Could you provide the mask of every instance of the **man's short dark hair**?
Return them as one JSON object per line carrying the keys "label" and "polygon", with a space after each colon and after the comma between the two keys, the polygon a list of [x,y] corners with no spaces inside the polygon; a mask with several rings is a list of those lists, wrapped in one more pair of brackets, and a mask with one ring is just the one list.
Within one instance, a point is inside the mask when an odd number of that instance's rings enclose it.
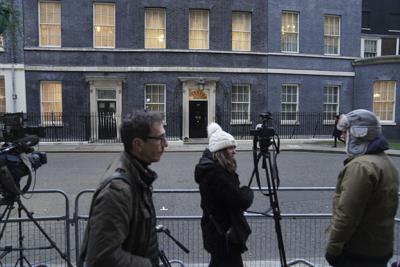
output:
{"label": "man's short dark hair", "polygon": [[151,111],[135,111],[129,114],[123,119],[120,129],[121,139],[124,146],[124,151],[131,151],[132,147],[132,142],[134,138],[139,138],[145,141],[149,136],[151,132],[152,126],[156,123],[162,123],[162,117],[160,113]]}

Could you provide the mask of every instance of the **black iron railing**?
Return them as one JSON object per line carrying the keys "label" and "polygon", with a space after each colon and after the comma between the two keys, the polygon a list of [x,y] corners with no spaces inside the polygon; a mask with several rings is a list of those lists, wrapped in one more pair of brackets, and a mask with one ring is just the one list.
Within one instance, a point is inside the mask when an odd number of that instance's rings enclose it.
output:
{"label": "black iron railing", "polygon": [[[36,126],[44,133],[44,137],[40,138],[42,142],[83,142],[106,143],[116,143],[120,142],[118,131],[118,127],[122,120],[123,116],[112,113],[94,113],[72,112],[65,112],[63,113],[32,113],[24,114],[25,121],[23,125],[33,126],[34,132]],[[314,138],[329,137],[333,129],[333,121],[325,121],[325,113],[298,112],[291,115],[289,120],[280,113],[271,113],[273,119],[271,125],[282,138],[287,139]],[[246,114],[242,116],[236,114],[233,120],[230,112],[218,112],[216,120],[226,132],[230,132],[237,140],[248,140],[253,139],[249,131],[262,121],[258,113],[254,112]],[[165,127],[169,140],[182,140],[182,113],[178,112],[168,112],[166,118]],[[0,113],[0,128],[5,129],[3,117]]]}

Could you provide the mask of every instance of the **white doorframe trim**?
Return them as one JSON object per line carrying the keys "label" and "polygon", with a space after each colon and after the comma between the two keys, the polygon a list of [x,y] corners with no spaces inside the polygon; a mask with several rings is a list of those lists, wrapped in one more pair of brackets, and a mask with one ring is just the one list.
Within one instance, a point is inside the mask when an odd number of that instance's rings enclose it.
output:
{"label": "white doorframe trim", "polygon": [[[85,79],[89,82],[90,98],[90,113],[94,115],[98,114],[97,105],[97,92],[96,94],[97,89],[107,89],[116,91],[116,116],[117,134],[117,138],[120,138],[120,134],[118,130],[121,122],[122,106],[122,86],[124,79],[119,77],[113,78],[114,79],[106,78],[102,79],[101,77],[88,77]],[[98,120],[91,118],[91,140],[97,140],[99,136],[98,133]],[[96,116],[93,117],[96,118],[98,117]]]}
{"label": "white doorframe trim", "polygon": [[216,94],[216,85],[219,80],[219,77],[177,77],[182,83],[182,118],[182,136],[183,142],[189,138],[189,101],[190,90],[196,89],[201,89],[199,85],[202,85],[204,92],[207,96],[208,106],[208,116],[207,120],[208,124],[215,121]]}

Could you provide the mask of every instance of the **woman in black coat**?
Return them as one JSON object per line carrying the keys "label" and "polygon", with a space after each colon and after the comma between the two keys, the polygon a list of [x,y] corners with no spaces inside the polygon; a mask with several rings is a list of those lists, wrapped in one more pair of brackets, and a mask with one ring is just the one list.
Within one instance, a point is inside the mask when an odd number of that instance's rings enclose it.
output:
{"label": "woman in black coat", "polygon": [[[236,146],[236,140],[228,133],[224,132],[218,124],[213,123],[208,126],[209,146],[204,152],[200,160],[195,169],[195,180],[199,185],[201,197],[201,206],[203,213],[201,224],[204,247],[211,255],[211,259],[209,267],[242,267],[243,263],[241,255],[247,248],[245,243],[251,231],[242,212],[252,204],[253,198],[253,193],[248,186],[241,186],[236,171],[236,162],[234,158]],[[236,231],[236,235],[228,237],[226,233],[231,227],[231,233]]]}

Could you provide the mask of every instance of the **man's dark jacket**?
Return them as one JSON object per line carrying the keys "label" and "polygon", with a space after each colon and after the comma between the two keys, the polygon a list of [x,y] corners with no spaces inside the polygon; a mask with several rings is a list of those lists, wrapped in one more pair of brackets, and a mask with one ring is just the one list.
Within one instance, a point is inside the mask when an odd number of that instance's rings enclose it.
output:
{"label": "man's dark jacket", "polygon": [[239,253],[243,252],[245,248],[245,244],[240,245],[230,244],[228,249],[225,237],[216,229],[216,224],[209,219],[211,213],[216,222],[222,229],[223,232],[226,232],[232,224],[232,221],[229,212],[233,213],[237,216],[241,216],[245,220],[243,213],[252,203],[253,199],[253,193],[247,186],[240,187],[240,182],[237,174],[229,172],[221,166],[214,160],[211,152],[206,149],[195,169],[195,180],[199,185],[201,197],[201,205],[203,212],[201,223],[204,247],[208,252],[218,254],[227,254],[227,249],[234,253]]}
{"label": "man's dark jacket", "polygon": [[91,213],[85,233],[82,245],[80,260],[86,259],[89,267],[152,267],[150,259],[146,257],[148,254],[148,248],[152,224],[152,222],[155,218],[155,212],[152,197],[152,192],[151,183],[156,178],[156,174],[149,169],[144,167],[139,161],[126,152],[122,152],[118,160],[117,160],[109,166],[104,176],[105,178],[109,177],[117,170],[125,172],[130,180],[130,184],[118,178],[111,181],[100,191],[94,194],[98,193],[96,198],[92,200]]}

